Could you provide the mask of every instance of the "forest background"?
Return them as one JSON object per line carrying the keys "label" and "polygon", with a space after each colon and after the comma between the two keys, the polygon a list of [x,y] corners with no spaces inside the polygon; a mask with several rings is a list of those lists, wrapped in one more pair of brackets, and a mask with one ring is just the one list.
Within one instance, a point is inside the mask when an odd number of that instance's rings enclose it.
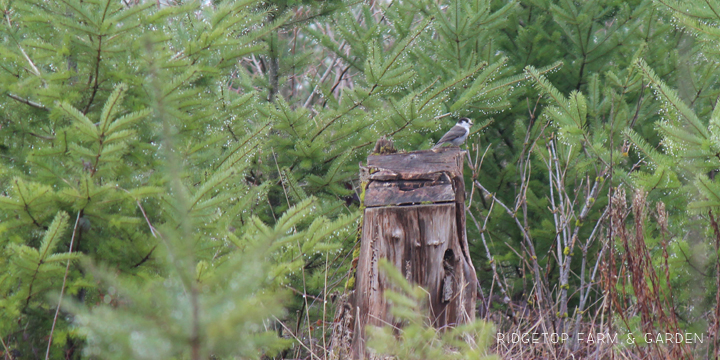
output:
{"label": "forest background", "polygon": [[[434,0],[373,1],[333,0],[147,1],[131,0],[0,0],[0,331],[4,359],[337,358],[331,348],[336,300],[354,287],[353,264],[363,189],[358,169],[380,136],[389,136],[400,150],[428,149],[462,115],[476,120],[466,145],[473,167],[466,167],[468,240],[480,283],[478,322],[447,333],[427,327],[420,293],[398,280],[401,292],[393,297],[398,316],[409,324],[396,338],[377,328],[369,345],[375,352],[404,359],[504,357],[551,358],[621,355],[629,357],[717,357],[720,322],[720,232],[718,228],[720,149],[719,65],[720,1],[620,0]],[[494,333],[515,331],[580,332],[636,333],[637,344],[588,345],[575,340],[557,344],[498,346]],[[642,333],[704,333],[703,344],[647,344]]]}

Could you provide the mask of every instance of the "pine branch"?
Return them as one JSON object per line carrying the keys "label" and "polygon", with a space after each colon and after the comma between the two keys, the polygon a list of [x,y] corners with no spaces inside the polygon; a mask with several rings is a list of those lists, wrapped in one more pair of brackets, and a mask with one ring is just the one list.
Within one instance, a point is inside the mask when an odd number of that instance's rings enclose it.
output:
{"label": "pine branch", "polygon": [[694,112],[680,99],[675,91],[671,89],[660,80],[652,69],[641,59],[637,59],[635,64],[644,74],[654,89],[656,90],[659,100],[667,102],[677,113],[683,117],[695,132],[695,135],[707,139],[709,134],[707,129],[702,124],[700,120]]}
{"label": "pine branch", "polygon": [[68,215],[64,212],[59,212],[51,224],[44,237],[40,247],[37,252],[38,257],[32,274],[29,281],[28,290],[28,295],[25,300],[25,308],[29,305],[30,300],[32,296],[32,289],[38,274],[40,273],[42,265],[44,264],[49,252],[53,250],[57,240],[65,229],[67,225]]}
{"label": "pine branch", "polygon": [[108,126],[110,122],[110,118],[117,112],[117,105],[122,101],[124,94],[127,89],[127,86],[123,84],[119,84],[111,94],[105,103],[101,114],[99,119],[100,127],[100,133],[102,134],[106,133]]}
{"label": "pine branch", "polygon": [[[389,70],[395,63],[400,56],[407,48],[430,24],[435,17],[431,17],[431,18],[424,20],[416,29],[414,33],[401,41],[399,45],[396,45],[395,49],[388,59],[383,64],[377,77],[374,77],[374,82],[367,94],[361,101],[354,101],[352,106],[342,113],[334,117],[314,134],[310,141],[312,142],[336,121],[343,116],[363,104],[363,102],[372,96]],[[372,73],[372,65],[370,65],[370,70]]]}
{"label": "pine branch", "polygon": [[11,93],[7,93],[7,96],[15,100],[35,108],[39,109],[50,112],[50,109],[40,103],[34,102],[28,99],[25,99]]}

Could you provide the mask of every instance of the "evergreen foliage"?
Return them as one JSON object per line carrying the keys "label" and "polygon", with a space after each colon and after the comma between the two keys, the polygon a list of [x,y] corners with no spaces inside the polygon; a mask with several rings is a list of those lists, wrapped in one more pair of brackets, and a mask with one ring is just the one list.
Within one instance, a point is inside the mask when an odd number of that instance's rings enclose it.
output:
{"label": "evergreen foliage", "polygon": [[[691,281],[702,267],[712,270],[716,259],[688,258],[694,248],[713,255],[711,226],[720,203],[720,185],[714,177],[720,164],[720,112],[718,106],[717,0],[702,4],[660,0],[540,0],[280,1],[0,0],[0,259],[0,338],[6,358],[325,358],[332,325],[333,299],[350,288],[363,190],[358,167],[380,135],[391,137],[399,150],[429,149],[461,115],[477,122],[466,147],[476,168],[466,170],[468,237],[483,295],[503,293],[479,304],[482,314],[515,313],[519,305],[537,310],[560,331],[577,331],[584,321],[607,308],[602,302],[609,289],[599,287],[608,255],[623,252],[609,222],[610,199],[620,189],[646,190],[648,202],[663,202],[668,207],[668,238],[661,223],[642,227],[654,268],[670,263],[658,286],[671,295],[683,328],[705,330],[704,314],[715,305],[716,278],[710,270],[703,286]],[[389,329],[374,329],[374,350],[401,358],[477,358],[486,355],[490,325],[479,322],[444,333],[424,324],[422,296],[395,273],[400,292],[387,295],[408,325],[396,344]],[[627,283],[613,285],[631,303],[640,300]],[[628,332],[643,328],[638,313],[621,325]]]}
{"label": "evergreen foliage", "polygon": [[368,331],[370,335],[368,345],[375,356],[390,356],[401,359],[430,359],[439,357],[449,359],[475,359],[488,360],[497,359],[497,356],[485,356],[484,350],[494,335],[492,325],[481,322],[476,322],[455,327],[444,332],[425,324],[427,311],[426,305],[427,291],[421,288],[409,284],[400,272],[385,259],[381,259],[379,267],[391,284],[395,285],[395,290],[389,290],[383,295],[392,305],[391,310],[395,318],[405,324],[398,339],[392,333],[397,330],[387,327],[371,327]]}

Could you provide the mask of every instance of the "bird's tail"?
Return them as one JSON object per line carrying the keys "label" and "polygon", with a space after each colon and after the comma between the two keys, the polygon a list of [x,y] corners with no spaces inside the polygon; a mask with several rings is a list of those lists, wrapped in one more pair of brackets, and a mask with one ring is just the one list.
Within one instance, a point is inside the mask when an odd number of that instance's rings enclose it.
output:
{"label": "bird's tail", "polygon": [[431,148],[431,149],[435,149],[439,148],[444,144],[442,143],[438,143]]}

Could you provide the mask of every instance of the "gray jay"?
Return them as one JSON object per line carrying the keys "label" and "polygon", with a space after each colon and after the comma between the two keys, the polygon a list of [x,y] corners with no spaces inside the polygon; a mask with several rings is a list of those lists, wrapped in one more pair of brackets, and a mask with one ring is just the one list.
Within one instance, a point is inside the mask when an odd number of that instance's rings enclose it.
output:
{"label": "gray jay", "polygon": [[466,139],[470,132],[470,128],[473,124],[472,120],[468,118],[460,118],[456,125],[451,128],[438,142],[432,149],[436,149],[446,144],[449,144],[453,146],[458,146],[465,142]]}

